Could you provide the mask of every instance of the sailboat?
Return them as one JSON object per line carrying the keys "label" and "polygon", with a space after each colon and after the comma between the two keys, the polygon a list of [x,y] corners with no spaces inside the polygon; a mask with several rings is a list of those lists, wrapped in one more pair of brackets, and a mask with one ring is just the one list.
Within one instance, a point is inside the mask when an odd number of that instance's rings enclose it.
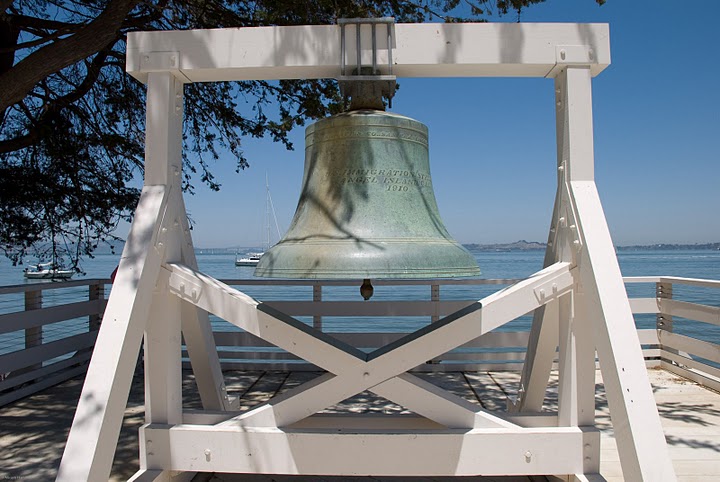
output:
{"label": "sailboat", "polygon": [[49,262],[45,263],[39,263],[24,270],[24,277],[27,279],[50,279],[54,280],[59,279],[69,279],[75,274],[75,270],[62,267],[61,265],[56,262]]}
{"label": "sailboat", "polygon": [[272,215],[277,233],[278,239],[280,239],[280,231],[275,211],[270,192],[268,177],[266,172],[266,213],[264,226],[266,233],[266,237],[264,247],[264,251],[260,252],[253,252],[245,254],[244,256],[239,258],[236,255],[235,266],[246,267],[253,267],[257,265],[261,257],[270,247],[270,233],[271,229],[270,222],[270,216]]}

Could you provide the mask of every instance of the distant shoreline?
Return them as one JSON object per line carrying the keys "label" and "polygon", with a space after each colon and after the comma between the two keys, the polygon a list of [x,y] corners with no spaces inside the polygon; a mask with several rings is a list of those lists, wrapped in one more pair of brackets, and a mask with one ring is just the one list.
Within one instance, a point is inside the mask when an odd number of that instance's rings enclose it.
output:
{"label": "distant shoreline", "polygon": [[[720,241],[713,243],[675,244],[662,243],[647,245],[638,245],[616,246],[617,251],[637,251],[660,250],[708,250],[715,251],[720,250]],[[492,251],[525,251],[546,250],[546,243],[532,242],[521,240],[513,243],[491,244],[464,244],[463,246],[472,251],[477,251],[483,252]]]}
{"label": "distant shoreline", "polygon": [[[545,251],[547,245],[540,242],[520,240],[512,243],[480,244],[475,243],[463,244],[464,247],[473,252]],[[720,250],[720,242],[712,243],[676,244],[661,243],[648,245],[638,245],[616,246],[617,251],[641,251],[664,250],[705,250],[716,251]],[[238,254],[252,252],[263,251],[258,247],[242,247],[208,248],[196,247],[195,252],[199,254]],[[115,242],[115,254],[121,254],[123,247],[123,242]],[[105,249],[101,246],[94,254],[112,254],[109,249]]]}
{"label": "distant shoreline", "polygon": [[[472,243],[463,245],[467,250],[475,252],[537,251],[543,251],[547,248],[545,243],[521,240],[513,243],[482,244]],[[637,251],[660,250],[708,250],[715,251],[720,250],[720,242],[713,243],[679,244],[668,244],[664,243],[648,245],[616,246],[617,251]],[[237,247],[233,248],[196,248],[195,251],[202,254],[230,254],[241,253],[260,250],[256,247]]]}

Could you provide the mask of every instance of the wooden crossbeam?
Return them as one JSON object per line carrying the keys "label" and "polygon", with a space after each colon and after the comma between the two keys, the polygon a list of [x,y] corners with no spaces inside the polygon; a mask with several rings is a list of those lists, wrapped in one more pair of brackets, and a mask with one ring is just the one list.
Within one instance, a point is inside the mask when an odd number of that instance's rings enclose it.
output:
{"label": "wooden crossbeam", "polygon": [[[523,23],[435,23],[415,24],[403,23],[393,25],[395,43],[392,47],[392,73],[399,77],[553,77],[558,64],[586,64],[596,76],[610,64],[609,27],[604,24]],[[127,71],[142,82],[152,72],[172,72],[185,82],[313,78],[336,78],[341,75],[340,54],[340,27],[336,25],[308,25],[300,26],[267,27],[150,32],[132,32],[128,34]],[[378,68],[387,75],[387,40],[380,36],[378,40]],[[369,27],[363,34],[362,60],[367,66],[371,61]],[[354,42],[348,42],[348,56],[355,59]]]}
{"label": "wooden crossbeam", "polygon": [[[389,399],[400,398],[405,403],[410,403],[418,412],[444,425],[470,428],[476,425],[513,425],[499,419],[495,420],[474,407],[470,407],[456,398],[438,393],[414,378],[398,376],[431,358],[451,350],[546,303],[571,289],[574,283],[569,263],[558,263],[522,281],[367,355],[268,306],[258,303],[237,290],[194,270],[178,264],[168,264],[166,273],[168,286],[174,294],[206,310],[267,341],[327,370],[328,374],[288,391],[264,405],[240,416],[222,423],[223,426],[286,426],[365,390],[370,389]],[[411,402],[406,393],[420,394],[424,390],[426,397]]]}

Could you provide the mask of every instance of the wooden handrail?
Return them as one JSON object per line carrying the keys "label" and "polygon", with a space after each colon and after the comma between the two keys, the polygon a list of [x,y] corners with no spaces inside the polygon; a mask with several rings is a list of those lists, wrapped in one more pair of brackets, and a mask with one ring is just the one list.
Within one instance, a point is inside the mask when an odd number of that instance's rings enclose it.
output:
{"label": "wooden handrail", "polygon": [[[0,359],[9,362],[2,365],[14,368],[11,374],[0,372],[0,405],[20,397],[32,393],[28,385],[18,390],[26,381],[45,380],[37,388],[49,386],[47,380],[59,383],[80,373],[77,366],[88,364],[87,354],[99,326],[106,303],[104,293],[110,283],[109,279],[97,278],[46,283],[32,283],[0,287],[0,297],[7,295],[21,295],[15,308],[0,315],[0,337],[14,336],[15,348],[0,344]],[[633,314],[657,314],[658,322],[655,330],[642,329],[638,331],[647,361],[712,387],[720,386],[720,345],[673,333],[687,319],[720,326],[720,307],[673,299],[673,285],[720,289],[720,281],[664,276],[623,278],[626,283],[656,284],[655,296],[630,298]],[[331,301],[323,300],[324,287],[359,286],[360,280],[309,280],[227,279],[222,282],[237,286],[254,286],[311,287],[301,300],[269,300],[265,302],[291,315],[312,317],[315,328],[322,329],[322,316],[345,317],[350,316],[427,317],[428,323],[474,300],[449,299],[439,286],[511,285],[520,280],[507,279],[372,280],[375,286],[428,286],[427,297],[420,300]],[[488,334],[442,360],[434,360],[424,368],[429,370],[460,369],[518,369],[524,359],[522,348],[527,341],[527,332],[504,332]],[[304,360],[297,360],[244,333],[215,332],[218,350],[225,367],[301,369]],[[351,332],[333,334],[357,346],[371,349],[387,344],[403,333],[378,333]],[[89,287],[85,292],[73,291],[74,300],[48,307],[43,305],[43,294],[50,290],[55,292],[54,298],[62,297],[63,289]],[[43,339],[43,327],[54,323],[70,323],[65,335],[54,339]],[[11,334],[25,331],[25,337]]]}

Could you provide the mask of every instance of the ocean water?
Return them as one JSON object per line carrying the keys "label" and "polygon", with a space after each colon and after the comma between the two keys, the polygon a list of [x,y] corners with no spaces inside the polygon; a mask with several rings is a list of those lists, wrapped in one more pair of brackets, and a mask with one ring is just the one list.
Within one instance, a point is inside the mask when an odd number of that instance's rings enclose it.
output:
{"label": "ocean water", "polygon": [[[661,250],[633,251],[619,250],[618,259],[623,276],[654,276],[658,275],[720,280],[720,251],[700,250]],[[544,253],[540,251],[513,251],[509,252],[474,252],[482,272],[481,279],[518,279],[527,277],[541,269]],[[332,331],[411,331],[427,323],[427,319],[403,318],[358,319],[358,318],[323,318],[324,330]],[[198,254],[198,262],[200,270],[218,279],[253,279],[253,267],[235,267],[233,254]],[[257,300],[312,300],[311,287],[247,286],[237,287]],[[720,288],[704,288],[675,285],[673,295],[675,299],[720,307]],[[440,298],[452,300],[478,300],[501,288],[497,285],[442,286]],[[119,255],[99,255],[82,263],[83,275],[76,275],[74,279],[109,277],[119,261]],[[376,286],[373,300],[407,299],[411,300],[430,299],[430,287],[390,287]],[[676,318],[674,328],[676,332],[720,343],[720,327]],[[30,281],[23,278],[23,266],[14,267],[3,258],[0,262],[0,286],[37,282],[52,283],[48,281]],[[358,287],[324,287],[323,300],[359,300]],[[651,284],[626,284],[629,297],[654,297],[655,285]],[[12,311],[22,302],[19,296],[0,295],[0,313]],[[527,330],[531,323],[531,316],[525,316],[502,327],[506,331]],[[655,315],[636,315],[636,325],[641,328],[655,327]],[[42,300],[45,306],[68,302],[51,291],[47,291]],[[213,317],[214,329],[233,331],[236,327]],[[86,297],[87,289],[77,289],[78,298]],[[300,318],[310,324],[310,319]]]}

